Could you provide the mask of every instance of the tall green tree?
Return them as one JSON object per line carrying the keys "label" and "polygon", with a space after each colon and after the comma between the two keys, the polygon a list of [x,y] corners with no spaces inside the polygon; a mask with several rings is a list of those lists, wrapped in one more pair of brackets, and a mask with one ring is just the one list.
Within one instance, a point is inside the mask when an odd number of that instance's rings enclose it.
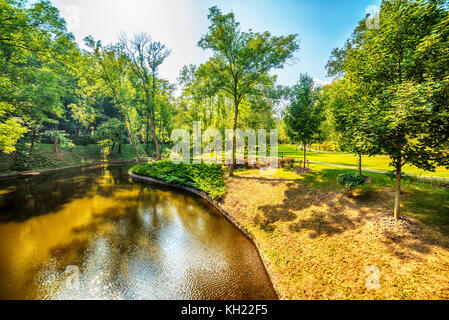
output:
{"label": "tall green tree", "polygon": [[366,108],[359,104],[362,102],[357,98],[353,87],[349,81],[344,79],[335,81],[330,85],[326,86],[323,91],[323,102],[330,112],[331,121],[335,130],[338,135],[339,144],[341,149],[358,155],[358,167],[359,175],[362,175],[362,155],[372,156],[380,152],[378,140],[376,141],[377,136],[368,130],[370,125],[370,120],[365,113]]}
{"label": "tall green tree", "polygon": [[56,127],[58,120],[64,113],[64,98],[71,89],[66,85],[70,81],[70,62],[79,51],[73,41],[73,36],[67,32],[64,20],[60,17],[57,9],[48,1],[38,1],[30,4],[26,1],[8,1],[0,0],[0,67],[2,71],[0,75],[0,118],[3,123],[1,129],[7,127],[7,131],[0,130],[0,146],[2,151],[10,152],[15,150],[15,145],[25,132],[30,132],[31,145],[29,150],[28,163],[31,157],[35,140],[38,135],[38,131],[43,125]]}
{"label": "tall green tree", "polygon": [[313,78],[306,74],[301,74],[298,83],[292,87],[290,97],[290,103],[287,109],[287,114],[284,119],[287,127],[287,133],[291,140],[295,142],[300,142],[303,144],[304,152],[304,167],[306,167],[306,148],[307,144],[311,143],[319,136],[320,125],[323,120],[323,114],[317,102],[318,95],[320,90],[314,86]]}
{"label": "tall green tree", "polygon": [[[201,48],[212,50],[214,55],[208,62],[200,67],[204,73],[208,75],[213,86],[224,91],[232,97],[234,108],[234,116],[233,125],[234,131],[238,128],[239,106],[245,96],[262,84],[268,85],[273,83],[273,79],[268,74],[269,70],[282,68],[284,64],[288,59],[293,57],[294,52],[298,49],[297,35],[279,36],[273,36],[268,32],[258,33],[251,31],[246,32],[241,31],[239,23],[235,21],[234,13],[224,14],[216,7],[211,7],[209,11],[208,18],[210,22],[209,31],[198,43]],[[232,152],[232,162],[228,175],[233,175],[236,158],[236,138],[234,134]]]}
{"label": "tall green tree", "polygon": [[91,55],[97,63],[97,68],[99,79],[103,85],[98,87],[104,87],[107,93],[112,99],[115,106],[123,118],[130,142],[133,146],[135,153],[136,159],[140,164],[140,159],[137,140],[135,134],[135,129],[133,125],[133,116],[135,109],[132,104],[135,94],[134,90],[129,80],[129,73],[130,71],[128,59],[121,46],[113,46],[103,47],[100,41],[95,41],[91,36],[84,39],[87,46],[92,49]]}
{"label": "tall green tree", "polygon": [[400,218],[400,196],[402,167],[407,163],[422,169],[432,171],[439,165],[449,166],[447,154],[449,113],[448,84],[448,68],[439,63],[447,62],[448,35],[448,12],[445,1],[431,0],[384,0],[381,5],[378,28],[369,28],[365,20],[361,21],[345,48],[338,51],[338,58],[332,59],[331,63],[341,69],[343,77],[353,84],[359,98],[360,106],[369,121],[366,130],[373,134],[384,152],[389,155],[396,174],[394,213],[396,219]]}
{"label": "tall green tree", "polygon": [[133,65],[133,71],[140,81],[138,81],[144,93],[145,99],[145,104],[147,108],[146,137],[145,144],[148,153],[149,132],[151,128],[156,155],[156,160],[161,160],[161,154],[158,140],[156,132],[155,119],[155,102],[157,74],[160,66],[169,55],[170,51],[167,47],[159,42],[153,41],[149,35],[145,33],[136,34],[133,40],[128,40],[125,35],[122,35],[120,41]]}

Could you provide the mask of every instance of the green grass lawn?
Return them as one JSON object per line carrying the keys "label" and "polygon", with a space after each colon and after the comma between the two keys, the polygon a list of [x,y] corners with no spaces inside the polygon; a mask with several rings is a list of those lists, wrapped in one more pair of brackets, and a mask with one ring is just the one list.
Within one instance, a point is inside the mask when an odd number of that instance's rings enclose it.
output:
{"label": "green grass lawn", "polygon": [[[353,166],[358,166],[358,157],[353,155],[334,152],[311,152],[307,151],[307,159],[311,161]],[[371,157],[363,156],[362,161],[362,168],[366,168],[373,169],[390,171],[394,169],[389,166],[390,160],[388,156],[379,155]],[[422,170],[410,165],[405,165],[403,169],[405,173],[421,176],[440,177],[449,178],[449,170],[443,167],[438,167],[435,172],[431,172]],[[292,145],[279,145],[278,149],[279,157],[293,157],[302,159],[303,155],[303,150],[299,148],[296,151],[296,146]]]}
{"label": "green grass lawn", "polygon": [[[417,219],[428,225],[438,228],[442,232],[449,235],[449,189],[419,183],[415,183],[408,186],[401,196],[402,204],[402,213]],[[335,190],[342,190],[342,187],[338,185],[337,178],[339,174],[347,172],[356,172],[356,170],[336,168],[324,165],[316,164],[312,164],[310,168],[314,171],[309,175],[305,175],[303,178],[304,183],[310,185],[321,188],[326,187]],[[365,174],[373,180],[358,189],[366,195],[387,192],[391,197],[391,208],[393,212],[393,183],[388,177],[383,174],[369,172]]]}
{"label": "green grass lawn", "polygon": [[[252,234],[259,244],[263,255],[269,262],[269,269],[284,299],[433,299],[438,298],[447,299],[447,280],[449,276],[449,253],[448,249],[449,221],[449,189],[422,184],[413,184],[401,194],[401,215],[413,218],[393,223],[394,192],[392,182],[385,174],[367,172],[370,181],[351,193],[344,190],[337,182],[337,175],[356,170],[318,164],[311,164],[312,173],[299,174],[292,169],[279,169],[271,175],[256,169],[250,170],[238,169],[235,177],[228,180],[228,192],[224,200],[224,208]],[[382,273],[381,290],[366,290],[365,270],[368,264],[378,266]]]}

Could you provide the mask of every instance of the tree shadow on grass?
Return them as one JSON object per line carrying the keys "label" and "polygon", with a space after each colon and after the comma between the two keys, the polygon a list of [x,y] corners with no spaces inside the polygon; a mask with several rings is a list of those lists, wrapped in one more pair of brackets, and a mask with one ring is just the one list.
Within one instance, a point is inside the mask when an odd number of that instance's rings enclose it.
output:
{"label": "tree shadow on grass", "polygon": [[[288,228],[292,232],[298,232],[304,229],[308,229],[312,231],[310,237],[316,237],[322,234],[330,236],[355,228],[364,221],[363,217],[365,213],[354,200],[358,198],[371,200],[371,195],[364,193],[350,199],[334,191],[334,188],[324,188],[330,185],[334,176],[336,176],[335,170],[329,170],[329,172],[305,175],[298,179],[259,177],[249,176],[241,176],[236,179],[245,179],[258,181],[262,184],[267,184],[274,186],[285,183],[287,188],[283,196],[282,204],[266,205],[259,206],[258,208],[261,213],[254,217],[253,222],[265,231],[273,231],[275,228],[274,224],[277,222],[290,222],[295,221],[298,217],[298,212],[309,209],[312,207],[326,207],[327,212],[323,212],[312,208],[313,211],[310,218],[299,219],[301,221],[291,223]],[[341,212],[342,207],[347,207],[358,210],[360,216],[354,217],[350,217]],[[323,188],[316,188],[317,183]],[[313,181],[320,178],[319,182]]]}
{"label": "tree shadow on grass", "polygon": [[[389,252],[401,259],[417,259],[424,254],[432,254],[434,245],[447,249],[449,248],[448,243],[444,238],[431,236],[414,221],[402,234],[396,229],[384,228],[378,221],[379,217],[389,212],[388,208],[393,205],[391,194],[386,187],[389,182],[380,175],[372,174],[373,180],[372,184],[363,187],[350,196],[341,194],[341,190],[336,181],[338,175],[348,170],[336,169],[326,169],[301,176],[299,179],[289,179],[262,177],[248,177],[242,176],[238,178],[256,180],[263,184],[277,185],[286,182],[287,189],[284,194],[282,204],[262,205],[258,207],[260,213],[253,220],[254,224],[269,232],[275,230],[276,222],[291,222],[286,229],[293,233],[308,230],[310,239],[322,236],[332,236],[362,227],[368,223],[374,224],[376,237],[372,240]],[[403,195],[403,205],[408,206],[410,202],[417,202],[416,195],[412,194]],[[432,210],[424,210],[423,214],[430,215],[435,214],[435,204],[431,204]],[[429,196],[428,201],[434,200],[441,202],[441,194]],[[308,209],[307,216],[302,218],[299,215],[304,209]],[[442,210],[446,210],[445,204],[438,206]]]}
{"label": "tree shadow on grass", "polygon": [[309,235],[310,238],[316,238],[322,235],[331,236],[345,232],[345,231],[354,229],[362,222],[362,218],[352,219],[348,217],[343,214],[337,214],[327,215],[323,213],[314,213],[312,217],[307,219],[301,220],[300,222],[291,224],[289,226],[289,232],[299,232],[304,229],[312,231]]}

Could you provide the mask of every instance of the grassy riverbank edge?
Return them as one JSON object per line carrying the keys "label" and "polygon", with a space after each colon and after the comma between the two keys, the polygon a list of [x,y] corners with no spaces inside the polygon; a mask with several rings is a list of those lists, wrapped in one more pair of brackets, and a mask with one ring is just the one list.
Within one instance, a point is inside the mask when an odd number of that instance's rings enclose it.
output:
{"label": "grassy riverbank edge", "polygon": [[6,174],[2,174],[0,175],[0,179],[3,178],[10,178],[15,177],[28,176],[39,175],[39,174],[52,172],[70,169],[87,167],[100,165],[113,164],[120,164],[127,163],[136,162],[135,158],[130,160],[120,160],[106,161],[94,162],[76,165],[68,166],[64,166],[39,170],[23,171],[17,171],[10,173]]}

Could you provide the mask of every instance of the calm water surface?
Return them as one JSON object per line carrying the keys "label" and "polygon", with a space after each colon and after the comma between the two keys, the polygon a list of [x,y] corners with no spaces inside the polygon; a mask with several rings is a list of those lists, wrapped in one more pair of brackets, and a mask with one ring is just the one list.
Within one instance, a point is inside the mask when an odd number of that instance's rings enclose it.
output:
{"label": "calm water surface", "polygon": [[[26,178],[9,179],[0,181],[0,299],[273,299],[277,298],[255,248],[238,230],[200,199],[187,194],[133,181],[128,177],[127,172],[131,165],[114,165],[64,171]],[[73,265],[79,269],[79,280],[77,289],[76,274]]]}

